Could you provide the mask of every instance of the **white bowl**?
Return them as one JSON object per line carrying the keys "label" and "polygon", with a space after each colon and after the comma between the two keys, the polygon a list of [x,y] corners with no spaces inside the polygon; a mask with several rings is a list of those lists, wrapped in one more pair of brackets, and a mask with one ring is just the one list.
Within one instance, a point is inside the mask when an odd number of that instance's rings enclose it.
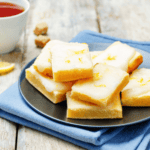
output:
{"label": "white bowl", "polygon": [[17,15],[12,16],[8,17],[0,17],[0,54],[7,53],[15,49],[15,47],[19,39],[24,28],[26,24],[28,13],[30,6],[29,2],[26,0],[0,0],[0,2],[8,2],[20,5],[21,6],[25,9],[23,12]]}

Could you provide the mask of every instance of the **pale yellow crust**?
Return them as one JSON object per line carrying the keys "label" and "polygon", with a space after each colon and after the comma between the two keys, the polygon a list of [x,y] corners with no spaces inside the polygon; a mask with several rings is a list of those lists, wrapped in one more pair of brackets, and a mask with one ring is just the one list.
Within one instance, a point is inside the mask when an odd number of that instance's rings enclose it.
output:
{"label": "pale yellow crust", "polygon": [[124,93],[122,93],[122,99],[121,97],[122,105],[125,106],[130,106],[134,107],[132,106],[137,107],[149,107],[150,105],[150,95],[144,96],[137,96],[130,98],[132,97],[126,97],[126,94]]}
{"label": "pale yellow crust", "polygon": [[89,111],[80,109],[76,111],[77,110],[73,110],[69,109],[67,111],[67,118],[82,119],[111,119],[118,118],[122,118],[122,113],[116,110],[106,110],[108,111],[103,110],[95,111],[96,110],[91,110]]}
{"label": "pale yellow crust", "polygon": [[37,66],[34,65],[34,69],[40,74],[48,77],[52,77],[52,68],[45,68],[43,72],[40,72],[37,67]]}
{"label": "pale yellow crust", "polygon": [[78,69],[66,70],[55,72],[53,72],[53,77],[54,81],[60,82],[64,82],[77,80],[80,79],[89,78],[93,76],[93,68],[89,69],[80,69],[80,70]]}
{"label": "pale yellow crust", "polygon": [[53,92],[48,92],[42,84],[40,80],[35,77],[35,75],[34,75],[28,70],[26,70],[26,78],[29,82],[31,84],[38,90],[46,97],[52,102],[55,103],[55,104],[63,101],[66,100],[66,96],[65,93],[61,92],[59,92],[56,94]]}
{"label": "pale yellow crust", "polygon": [[128,67],[128,71],[126,72],[130,73],[133,72],[137,67],[138,69],[138,67],[143,61],[143,56],[138,52],[137,51],[133,58],[129,61]]}
{"label": "pale yellow crust", "polygon": [[127,106],[142,107],[149,107],[150,105],[150,74],[150,69],[142,68],[134,70],[130,76],[130,81],[128,85],[124,88],[121,94],[121,98],[122,104],[123,106]]}
{"label": "pale yellow crust", "polygon": [[[119,96],[117,98],[115,95],[115,99],[112,101],[115,103],[113,103],[109,106],[105,108],[102,108],[93,104],[86,102],[78,100],[72,99],[70,96],[70,92],[67,92],[67,118],[78,119],[108,119],[121,118],[123,117],[122,112],[122,108]],[[72,108],[75,106],[70,106],[69,103],[69,101],[73,101],[78,104],[79,102],[82,106],[81,108],[79,105],[79,108]]]}
{"label": "pale yellow crust", "polygon": [[100,99],[95,99],[91,97],[89,97],[89,96],[82,93],[77,92],[72,90],[71,93],[71,97],[75,99],[81,100],[93,103],[102,107],[106,107],[109,103],[111,103],[113,97],[118,93],[128,84],[129,80],[129,76],[127,73],[122,80],[122,81],[114,91],[114,92],[105,99],[102,99],[98,100]]}

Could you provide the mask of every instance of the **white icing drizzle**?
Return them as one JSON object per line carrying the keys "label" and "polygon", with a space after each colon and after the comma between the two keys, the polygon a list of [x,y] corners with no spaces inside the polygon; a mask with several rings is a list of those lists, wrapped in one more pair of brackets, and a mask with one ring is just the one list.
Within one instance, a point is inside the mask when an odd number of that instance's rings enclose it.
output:
{"label": "white icing drizzle", "polygon": [[136,52],[135,49],[125,44],[123,44],[119,42],[115,43],[117,44],[114,44],[106,49],[107,50],[103,51],[104,52],[100,54],[94,59],[93,60],[93,65],[95,65],[97,63],[102,63],[116,67],[121,69],[125,71],[127,71],[128,67],[128,63],[130,59],[134,56],[135,52]]}
{"label": "white icing drizzle", "polygon": [[[72,91],[76,91],[83,94],[87,95],[95,99],[104,99],[106,98],[114,92],[114,91],[122,81],[122,80],[127,74],[126,72],[111,66],[100,64],[99,64],[95,66],[93,70],[93,74],[99,74],[99,78],[93,79],[95,80],[88,79],[84,80],[78,80],[72,87]],[[87,82],[82,82],[82,81],[86,81]],[[98,77],[98,75],[96,76]]]}
{"label": "white icing drizzle", "polygon": [[35,75],[36,78],[40,80],[43,85],[48,92],[51,92],[56,91],[54,92],[59,91],[66,92],[70,90],[71,90],[72,82],[69,82],[63,83],[52,81],[54,80],[48,77],[45,77],[41,75],[35,70],[33,66],[31,66],[28,70],[34,75]]}
{"label": "white icing drizzle", "polygon": [[124,88],[122,92],[126,91],[127,90],[128,90],[128,94],[134,96],[145,94],[145,93],[150,92],[150,69],[140,68],[142,69],[136,69],[132,74],[131,76],[130,74],[130,80],[126,87]]}
{"label": "white icing drizzle", "polygon": [[34,64],[37,68],[39,72],[42,72],[47,68],[51,69],[52,68],[51,61],[51,52],[50,52],[52,47],[57,44],[59,44],[66,43],[61,41],[55,40],[52,41],[48,42],[44,48],[43,48],[41,53],[36,60]]}
{"label": "white icing drizzle", "polygon": [[88,68],[92,68],[92,64],[91,57],[89,53],[88,45],[86,44],[72,43],[70,44],[71,43],[64,45],[58,45],[53,47],[51,51],[52,51],[52,56],[53,72],[56,72],[60,70],[67,70],[84,68],[84,69]]}

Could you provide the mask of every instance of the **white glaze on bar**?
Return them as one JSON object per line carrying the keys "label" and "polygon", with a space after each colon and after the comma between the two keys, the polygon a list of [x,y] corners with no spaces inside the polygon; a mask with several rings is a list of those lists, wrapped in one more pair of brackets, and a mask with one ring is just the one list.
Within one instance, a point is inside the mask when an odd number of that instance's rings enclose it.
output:
{"label": "white glaze on bar", "polygon": [[131,90],[129,91],[130,93],[128,94],[132,94],[130,95],[135,96],[148,93],[149,91],[150,93],[150,69],[142,68],[140,69],[136,69],[130,76],[130,80],[126,87],[124,88],[122,92],[124,92],[126,90]]}
{"label": "white glaze on bar", "polygon": [[51,55],[50,51],[53,46],[59,44],[64,43],[66,43],[58,40],[54,40],[49,42],[48,42],[44,48],[43,48],[41,53],[36,60],[34,64],[34,66],[36,66],[39,72],[42,72],[47,68],[51,69],[52,68],[51,61]]}
{"label": "white glaze on bar", "polygon": [[98,78],[96,79],[93,78],[93,80],[89,79],[78,80],[72,87],[72,91],[73,91],[87,95],[92,98],[97,99],[101,99],[99,100],[105,99],[114,92],[114,91],[122,81],[123,79],[127,74],[126,72],[114,67],[106,65],[100,64],[99,64],[95,66],[93,70],[93,74],[95,76],[94,74],[98,74]]}
{"label": "white glaze on bar", "polygon": [[89,52],[88,45],[86,44],[73,43],[69,43],[65,45],[64,44],[56,46],[53,47],[51,51],[52,53],[52,63],[54,67],[52,68],[54,73],[55,72],[62,70],[80,69],[88,69],[92,68],[93,65],[92,64],[91,57]]}
{"label": "white glaze on bar", "polygon": [[[86,110],[91,109],[95,110],[98,109],[103,109],[107,110],[112,109],[121,110],[121,106],[119,105],[115,105],[117,104],[113,102],[109,104],[106,108],[101,107],[91,103],[87,102],[74,99],[72,99],[69,92],[67,94],[67,100],[68,108],[73,110],[88,109]],[[120,99],[120,96],[118,95],[117,95],[113,98],[117,101],[121,100]]]}
{"label": "white glaze on bar", "polygon": [[128,67],[128,63],[130,59],[134,56],[136,51],[135,50],[135,49],[125,44],[123,44],[120,42],[115,42],[114,44],[109,47],[104,51],[102,53],[98,54],[98,56],[91,61],[93,61],[93,65],[95,65],[97,63],[104,63],[121,69],[125,71],[127,71]]}
{"label": "white glaze on bar", "polygon": [[52,81],[54,80],[48,77],[41,76],[34,68],[32,65],[31,67],[27,69],[33,74],[33,76],[34,74],[36,78],[40,80],[42,84],[48,92],[53,92],[53,91],[57,92],[62,91],[62,92],[66,92],[70,90],[71,90],[72,82],[69,82],[63,83]]}

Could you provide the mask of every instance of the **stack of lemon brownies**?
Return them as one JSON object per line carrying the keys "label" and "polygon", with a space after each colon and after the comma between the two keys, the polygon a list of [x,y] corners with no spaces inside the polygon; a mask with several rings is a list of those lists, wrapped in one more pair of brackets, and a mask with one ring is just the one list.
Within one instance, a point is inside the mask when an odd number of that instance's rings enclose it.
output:
{"label": "stack of lemon brownies", "polygon": [[[122,104],[126,106],[147,106],[149,104],[150,100],[143,101],[146,97],[150,96],[150,91],[146,88],[150,87],[150,69],[136,69],[143,61],[142,55],[133,48],[129,46],[118,41],[109,46],[106,50],[102,51],[98,51],[92,52],[89,51],[88,44],[84,43],[68,43],[56,40],[52,40],[45,45],[40,54],[36,59],[32,66],[26,70],[26,79],[38,90],[52,102],[56,104],[65,100],[67,100],[67,118],[82,119],[104,119],[123,118],[122,108]],[[122,91],[122,96],[119,95]],[[122,98],[122,103],[121,102],[121,96]]]}

